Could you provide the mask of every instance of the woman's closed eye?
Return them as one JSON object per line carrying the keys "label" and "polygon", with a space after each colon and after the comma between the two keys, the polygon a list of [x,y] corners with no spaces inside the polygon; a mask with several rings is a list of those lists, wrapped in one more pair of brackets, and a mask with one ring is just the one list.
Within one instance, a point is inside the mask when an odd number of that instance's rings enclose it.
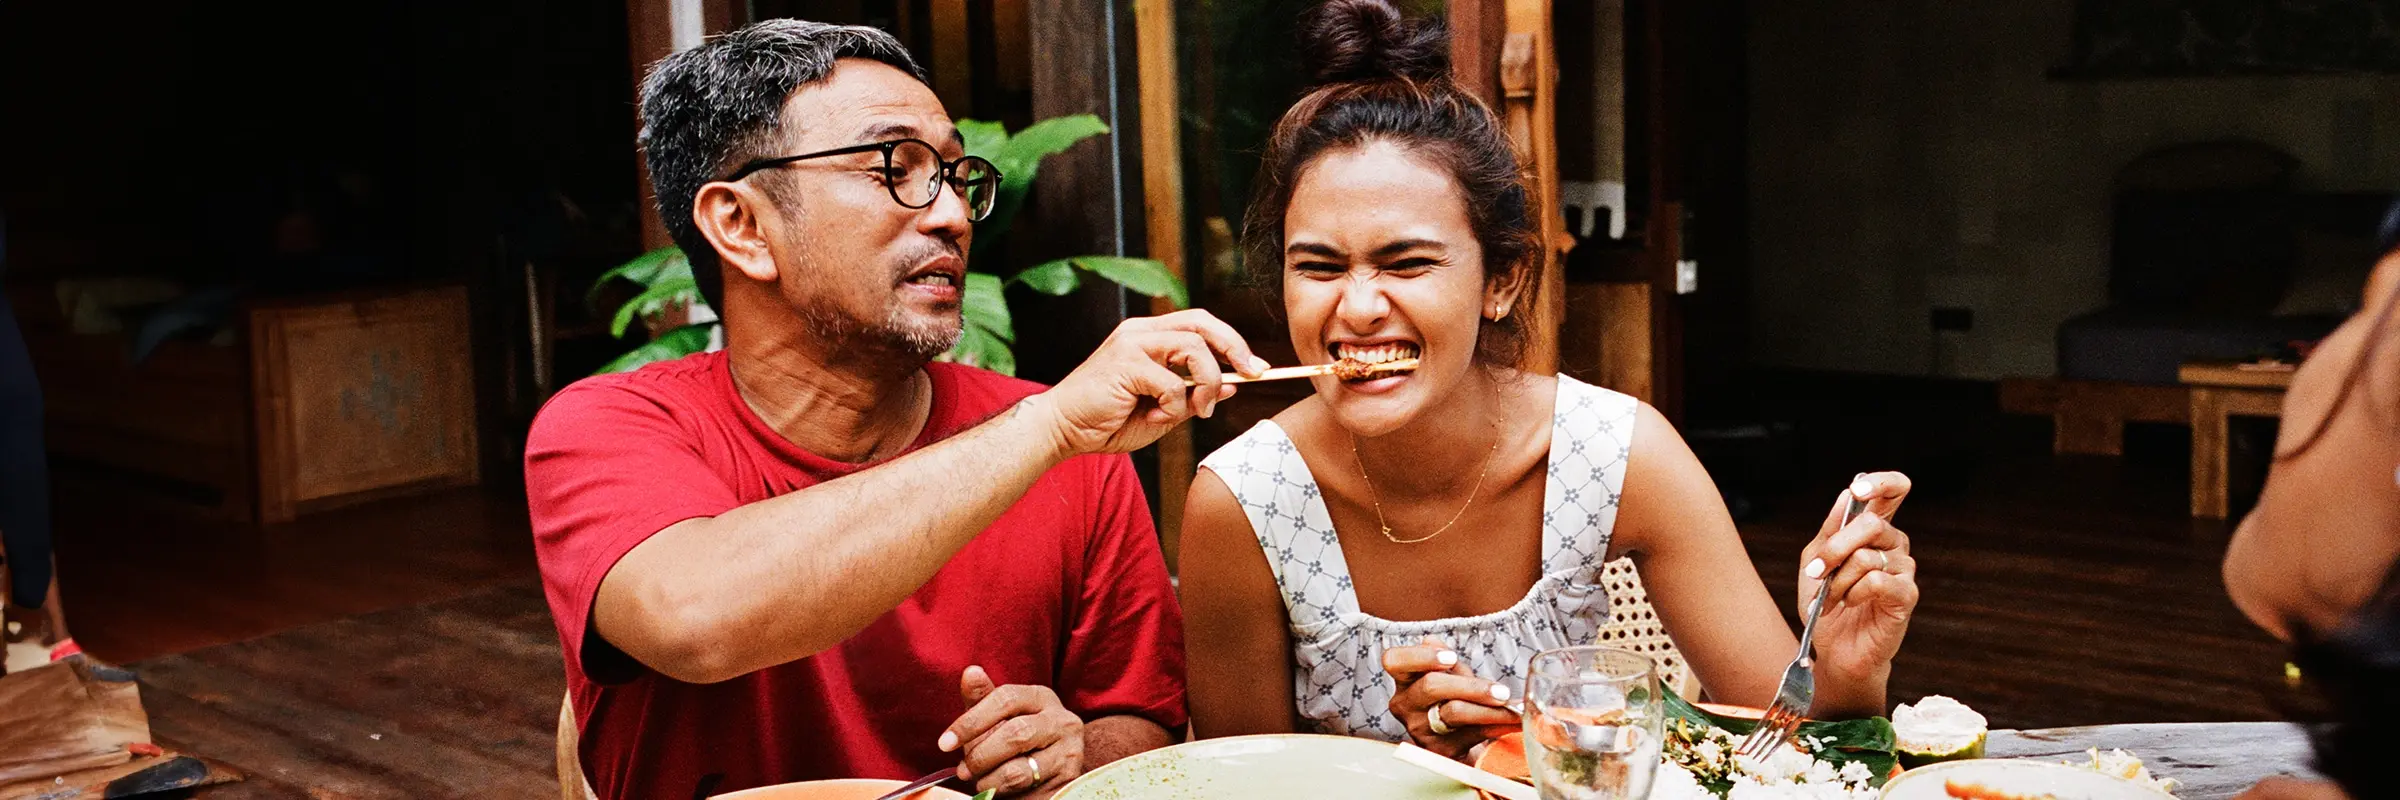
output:
{"label": "woman's closed eye", "polygon": [[1421,274],[1430,270],[1440,264],[1435,259],[1427,258],[1407,258],[1381,266],[1380,271],[1406,277]]}
{"label": "woman's closed eye", "polygon": [[1344,265],[1326,261],[1296,261],[1291,264],[1289,268],[1294,271],[1316,278],[1332,278],[1341,276],[1347,272],[1348,268]]}

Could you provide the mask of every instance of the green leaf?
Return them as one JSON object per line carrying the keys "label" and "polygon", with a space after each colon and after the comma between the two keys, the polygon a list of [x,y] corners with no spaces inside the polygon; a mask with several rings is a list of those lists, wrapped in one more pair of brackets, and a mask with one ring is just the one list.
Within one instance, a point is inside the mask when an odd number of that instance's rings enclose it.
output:
{"label": "green leaf", "polygon": [[[1804,722],[1798,728],[1796,736],[1821,740],[1827,747],[1815,755],[1838,769],[1854,761],[1863,763],[1873,776],[1871,786],[1881,787],[1896,767],[1896,735],[1889,720],[1881,716],[1860,719]],[[1686,701],[1669,688],[1663,696],[1668,726],[1680,723],[1697,727],[1711,726],[1723,729],[1739,737],[1749,734],[1757,725],[1756,721],[1718,715],[1699,708]],[[1721,797],[1729,790],[1730,784],[1718,782],[1703,785]]]}
{"label": "green leaf", "polygon": [[1024,285],[1040,293],[1056,296],[1062,296],[1072,292],[1079,286],[1080,281],[1072,262],[1076,259],[1059,259],[1022,270],[1009,279],[1007,283]]}
{"label": "green leaf", "polygon": [[623,372],[634,370],[651,363],[676,359],[703,351],[707,348],[718,323],[711,322],[684,326],[668,331],[601,367],[596,374]]}
{"label": "green leaf", "polygon": [[1004,283],[995,275],[969,272],[966,276],[962,299],[962,314],[969,325],[980,327],[991,333],[1003,342],[1014,343],[1013,321],[1003,290]]}
{"label": "green leaf", "polygon": [[661,279],[692,276],[688,259],[678,247],[671,245],[649,251],[624,264],[603,273],[594,281],[585,298],[587,307],[595,309],[599,294],[613,280],[622,279],[646,288]]}
{"label": "green leaf", "polygon": [[1072,259],[1075,266],[1117,283],[1134,292],[1151,297],[1167,297],[1178,309],[1188,307],[1187,290],[1182,280],[1167,269],[1163,262],[1152,259],[1105,256],[1086,256]]}
{"label": "green leaf", "polygon": [[988,160],[1005,146],[1009,138],[1003,123],[962,118],[955,122],[967,153],[984,157]]}
{"label": "green leaf", "polygon": [[985,789],[974,796],[969,800],[993,800],[996,790],[992,789]]}
{"label": "green leaf", "polygon": [[1015,364],[1012,350],[1009,344],[1002,341],[986,328],[971,323],[966,326],[959,342],[949,351],[940,356],[938,360],[965,364],[1013,376]]}
{"label": "green leaf", "polygon": [[967,152],[985,156],[1000,170],[1006,182],[1030,186],[1042,159],[1063,151],[1088,138],[1109,132],[1109,128],[1095,114],[1080,114],[1042,120],[1008,136],[989,152],[977,153],[971,146]]}
{"label": "green leaf", "polygon": [[673,303],[680,302],[690,305],[705,304],[700,298],[695,280],[687,274],[680,277],[661,278],[642,293],[620,307],[611,325],[612,336],[622,338],[634,319],[655,313]]}

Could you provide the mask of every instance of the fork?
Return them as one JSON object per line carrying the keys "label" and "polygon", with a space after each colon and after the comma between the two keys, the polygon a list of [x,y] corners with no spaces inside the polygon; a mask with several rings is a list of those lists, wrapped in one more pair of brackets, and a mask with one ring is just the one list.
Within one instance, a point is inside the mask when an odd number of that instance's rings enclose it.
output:
{"label": "fork", "polygon": [[[1829,567],[1816,595],[1807,608],[1797,654],[1784,672],[1776,698],[1747,739],[1736,749],[1737,753],[1759,761],[1792,739],[1813,703],[1814,689],[1812,648],[1813,631],[1829,591],[1832,575]],[[1851,492],[1837,531],[1847,527],[1851,520],[1864,510],[1866,503]],[[1854,477],[1854,482],[1866,478],[1865,472]]]}

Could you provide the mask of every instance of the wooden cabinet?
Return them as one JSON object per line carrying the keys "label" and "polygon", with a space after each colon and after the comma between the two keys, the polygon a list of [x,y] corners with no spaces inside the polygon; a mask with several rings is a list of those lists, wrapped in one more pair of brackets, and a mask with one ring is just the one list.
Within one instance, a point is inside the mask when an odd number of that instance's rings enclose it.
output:
{"label": "wooden cabinet", "polygon": [[46,399],[48,447],[62,461],[101,468],[124,489],[193,503],[232,519],[281,522],[313,509],[439,487],[473,484],[480,480],[469,297],[463,287],[381,289],[258,300],[243,306],[234,323],[237,335],[217,344],[177,339],[163,343],[139,364],[128,364],[125,334],[69,334],[60,325],[36,326],[27,332]]}
{"label": "wooden cabinet", "polygon": [[289,520],[300,510],[419,486],[473,484],[479,479],[469,308],[464,289],[449,288],[259,305],[249,313],[252,409],[255,415],[259,518],[263,521]]}

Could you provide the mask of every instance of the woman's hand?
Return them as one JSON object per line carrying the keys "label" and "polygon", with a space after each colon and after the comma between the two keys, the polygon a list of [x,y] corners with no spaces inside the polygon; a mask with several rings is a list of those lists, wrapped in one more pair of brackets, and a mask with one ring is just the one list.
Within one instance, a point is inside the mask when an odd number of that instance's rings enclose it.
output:
{"label": "woman's hand", "polygon": [[1456,653],[1429,636],[1421,645],[1387,648],[1382,657],[1383,668],[1393,677],[1397,690],[1389,705],[1390,712],[1403,723],[1412,740],[1421,747],[1450,758],[1461,758],[1481,742],[1521,729],[1518,716],[1503,705],[1512,697],[1507,686],[1474,676],[1461,663]]}
{"label": "woman's hand", "polygon": [[[1815,632],[1816,671],[1840,689],[1819,693],[1818,710],[1882,714],[1883,689],[1892,661],[1902,643],[1920,595],[1908,536],[1889,522],[1912,488],[1909,478],[1895,471],[1864,475],[1839,497],[1815,539],[1802,551],[1798,606],[1804,614],[1823,582],[1831,583]],[[1846,526],[1840,526],[1841,515],[1853,495],[1866,502],[1866,508]]]}

